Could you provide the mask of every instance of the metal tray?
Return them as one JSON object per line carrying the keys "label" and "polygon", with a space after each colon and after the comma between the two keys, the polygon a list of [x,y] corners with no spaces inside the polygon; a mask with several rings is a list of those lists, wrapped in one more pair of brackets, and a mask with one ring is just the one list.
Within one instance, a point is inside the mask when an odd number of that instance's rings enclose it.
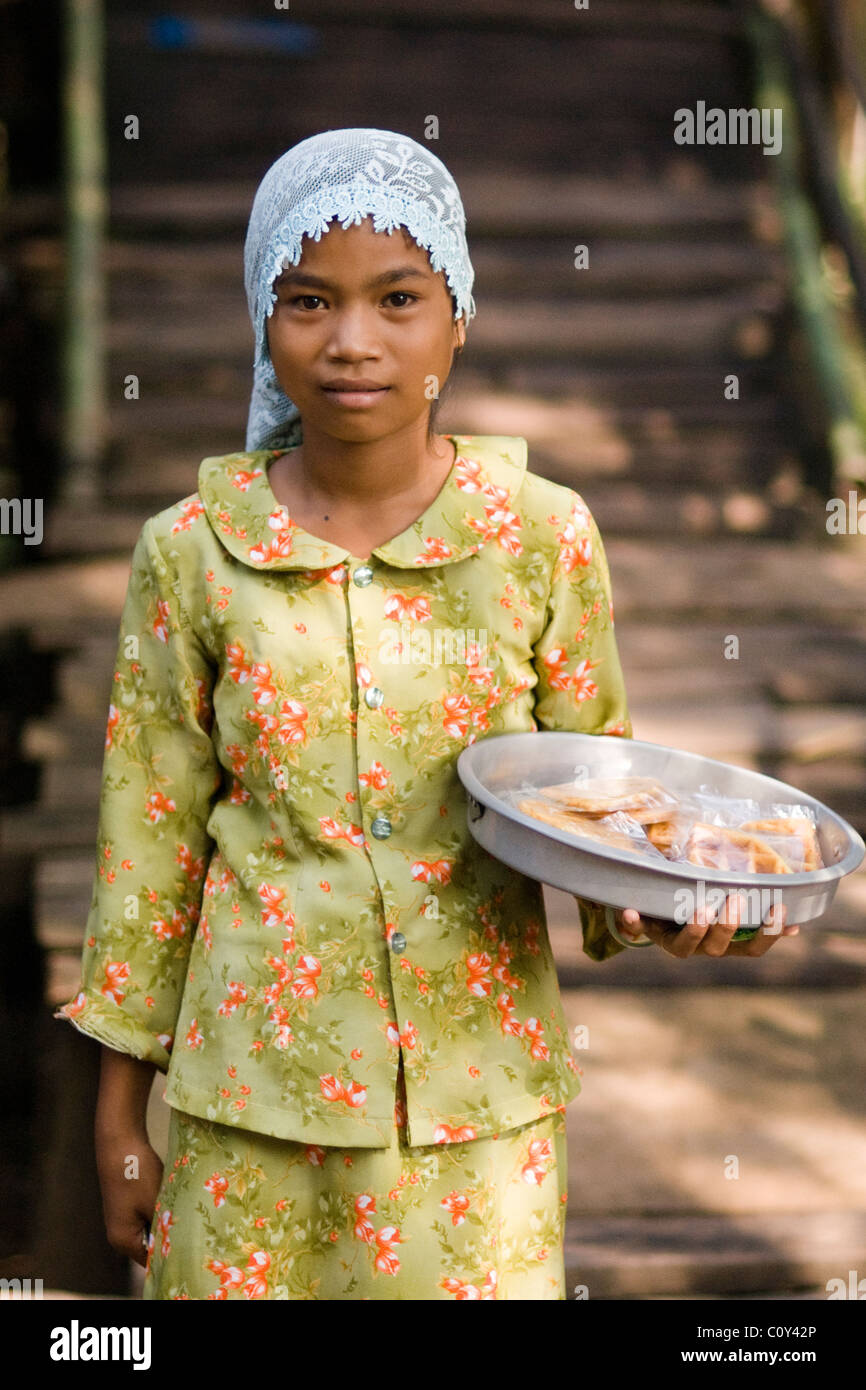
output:
{"label": "metal tray", "polygon": [[[490,854],[526,875],[581,897],[620,908],[634,907],[644,914],[681,923],[690,919],[694,911],[684,914],[684,904],[718,898],[719,887],[746,894],[741,927],[760,927],[771,905],[785,905],[788,923],[812,921],[828,911],[840,880],[861,865],[866,845],[851,825],[819,801],[791,785],[747,769],[663,745],[619,737],[550,731],[495,735],[475,742],[459,755],[456,769],[468,795],[468,825],[473,836]],[[682,863],[645,861],[639,855],[585,840],[522,813],[505,798],[516,788],[536,788],[571,779],[580,768],[585,776],[654,776],[672,791],[685,795],[707,786],[721,795],[809,806],[815,814],[820,848],[826,868],[788,874],[741,874]]]}

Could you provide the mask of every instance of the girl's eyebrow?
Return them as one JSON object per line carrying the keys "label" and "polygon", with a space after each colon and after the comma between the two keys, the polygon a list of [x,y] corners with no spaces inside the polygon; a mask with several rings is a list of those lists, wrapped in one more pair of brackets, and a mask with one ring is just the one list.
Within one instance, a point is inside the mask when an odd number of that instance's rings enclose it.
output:
{"label": "girl's eyebrow", "polygon": [[[287,268],[275,279],[275,284],[282,286],[287,285],[316,286],[330,289],[334,287],[332,282],[313,273]],[[376,288],[405,278],[414,277],[429,279],[429,273],[415,266],[409,265],[386,271],[372,278],[365,283],[365,288]]]}

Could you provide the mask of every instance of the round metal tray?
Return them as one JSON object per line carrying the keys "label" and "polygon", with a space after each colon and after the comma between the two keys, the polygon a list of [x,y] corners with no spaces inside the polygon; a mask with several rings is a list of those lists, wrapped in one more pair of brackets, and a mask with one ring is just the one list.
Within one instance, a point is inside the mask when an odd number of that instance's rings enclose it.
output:
{"label": "round metal tray", "polygon": [[[695,913],[684,911],[684,904],[718,900],[720,887],[744,893],[746,900],[740,926],[760,927],[771,905],[785,905],[788,923],[804,922],[823,916],[831,904],[840,880],[861,865],[866,846],[853,827],[818,800],[788,784],[750,770],[658,744],[620,737],[551,731],[495,735],[468,746],[457,758],[457,772],[468,794],[468,825],[473,836],[490,854],[526,875],[584,898],[620,908],[635,907],[643,914],[683,923]],[[761,803],[792,803],[813,809],[824,869],[786,874],[740,874],[683,863],[647,861],[639,855],[585,840],[522,813],[506,798],[515,790],[537,788],[570,780],[580,768],[585,776],[654,776],[673,792],[685,795],[705,787],[724,796],[751,798]]]}

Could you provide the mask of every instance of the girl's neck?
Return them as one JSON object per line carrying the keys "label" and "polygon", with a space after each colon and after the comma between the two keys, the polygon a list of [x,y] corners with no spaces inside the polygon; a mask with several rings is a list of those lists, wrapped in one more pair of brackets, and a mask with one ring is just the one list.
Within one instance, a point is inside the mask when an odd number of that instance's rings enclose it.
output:
{"label": "girl's neck", "polygon": [[288,451],[272,465],[271,475],[278,487],[284,481],[290,485],[295,506],[312,513],[347,514],[375,509],[386,512],[417,506],[416,516],[428,507],[445,483],[456,457],[456,446],[449,436],[436,435],[410,440],[401,435],[366,443],[339,440],[329,436],[319,436],[305,427],[303,443]]}

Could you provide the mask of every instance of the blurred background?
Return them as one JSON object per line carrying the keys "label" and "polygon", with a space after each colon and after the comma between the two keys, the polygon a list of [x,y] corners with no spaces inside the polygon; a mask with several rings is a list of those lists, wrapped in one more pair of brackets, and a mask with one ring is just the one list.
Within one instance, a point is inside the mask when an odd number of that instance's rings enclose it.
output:
{"label": "blurred background", "polygon": [[[241,268],[246,219],[259,178],[280,153],[315,131],[359,124],[398,130],[429,144],[456,176],[466,208],[478,314],[437,420],[440,431],[525,435],[532,470],[579,490],[605,537],[634,735],[759,769],[818,796],[866,834],[866,500],[866,321],[866,11],[861,0],[595,0],[585,9],[557,0],[292,0],[291,8],[255,1],[0,0],[0,489],[6,499],[43,499],[43,535],[31,544],[6,504],[0,546],[0,874],[0,1188],[0,1276],[38,1278],[59,1297],[137,1297],[138,1275],[106,1246],[91,1141],[99,1046],[50,1014],[77,989],[82,930],[90,901],[103,748],[117,630],[133,544],[146,517],[196,490],[200,458],[243,449],[253,353]],[[827,1279],[866,1276],[866,869],[843,881],[830,912],[761,959],[677,962],[657,951],[626,952],[600,965],[581,955],[576,904],[555,890],[544,890],[570,1026],[586,1028],[582,1095],[569,1109],[568,1276],[592,1298],[825,1298]],[[766,154],[760,143],[677,144],[675,112],[686,107],[781,111],[782,148]],[[163,1146],[167,1112],[158,1075],[150,1107],[154,1143]],[[847,524],[828,528],[830,500],[839,498]]]}

